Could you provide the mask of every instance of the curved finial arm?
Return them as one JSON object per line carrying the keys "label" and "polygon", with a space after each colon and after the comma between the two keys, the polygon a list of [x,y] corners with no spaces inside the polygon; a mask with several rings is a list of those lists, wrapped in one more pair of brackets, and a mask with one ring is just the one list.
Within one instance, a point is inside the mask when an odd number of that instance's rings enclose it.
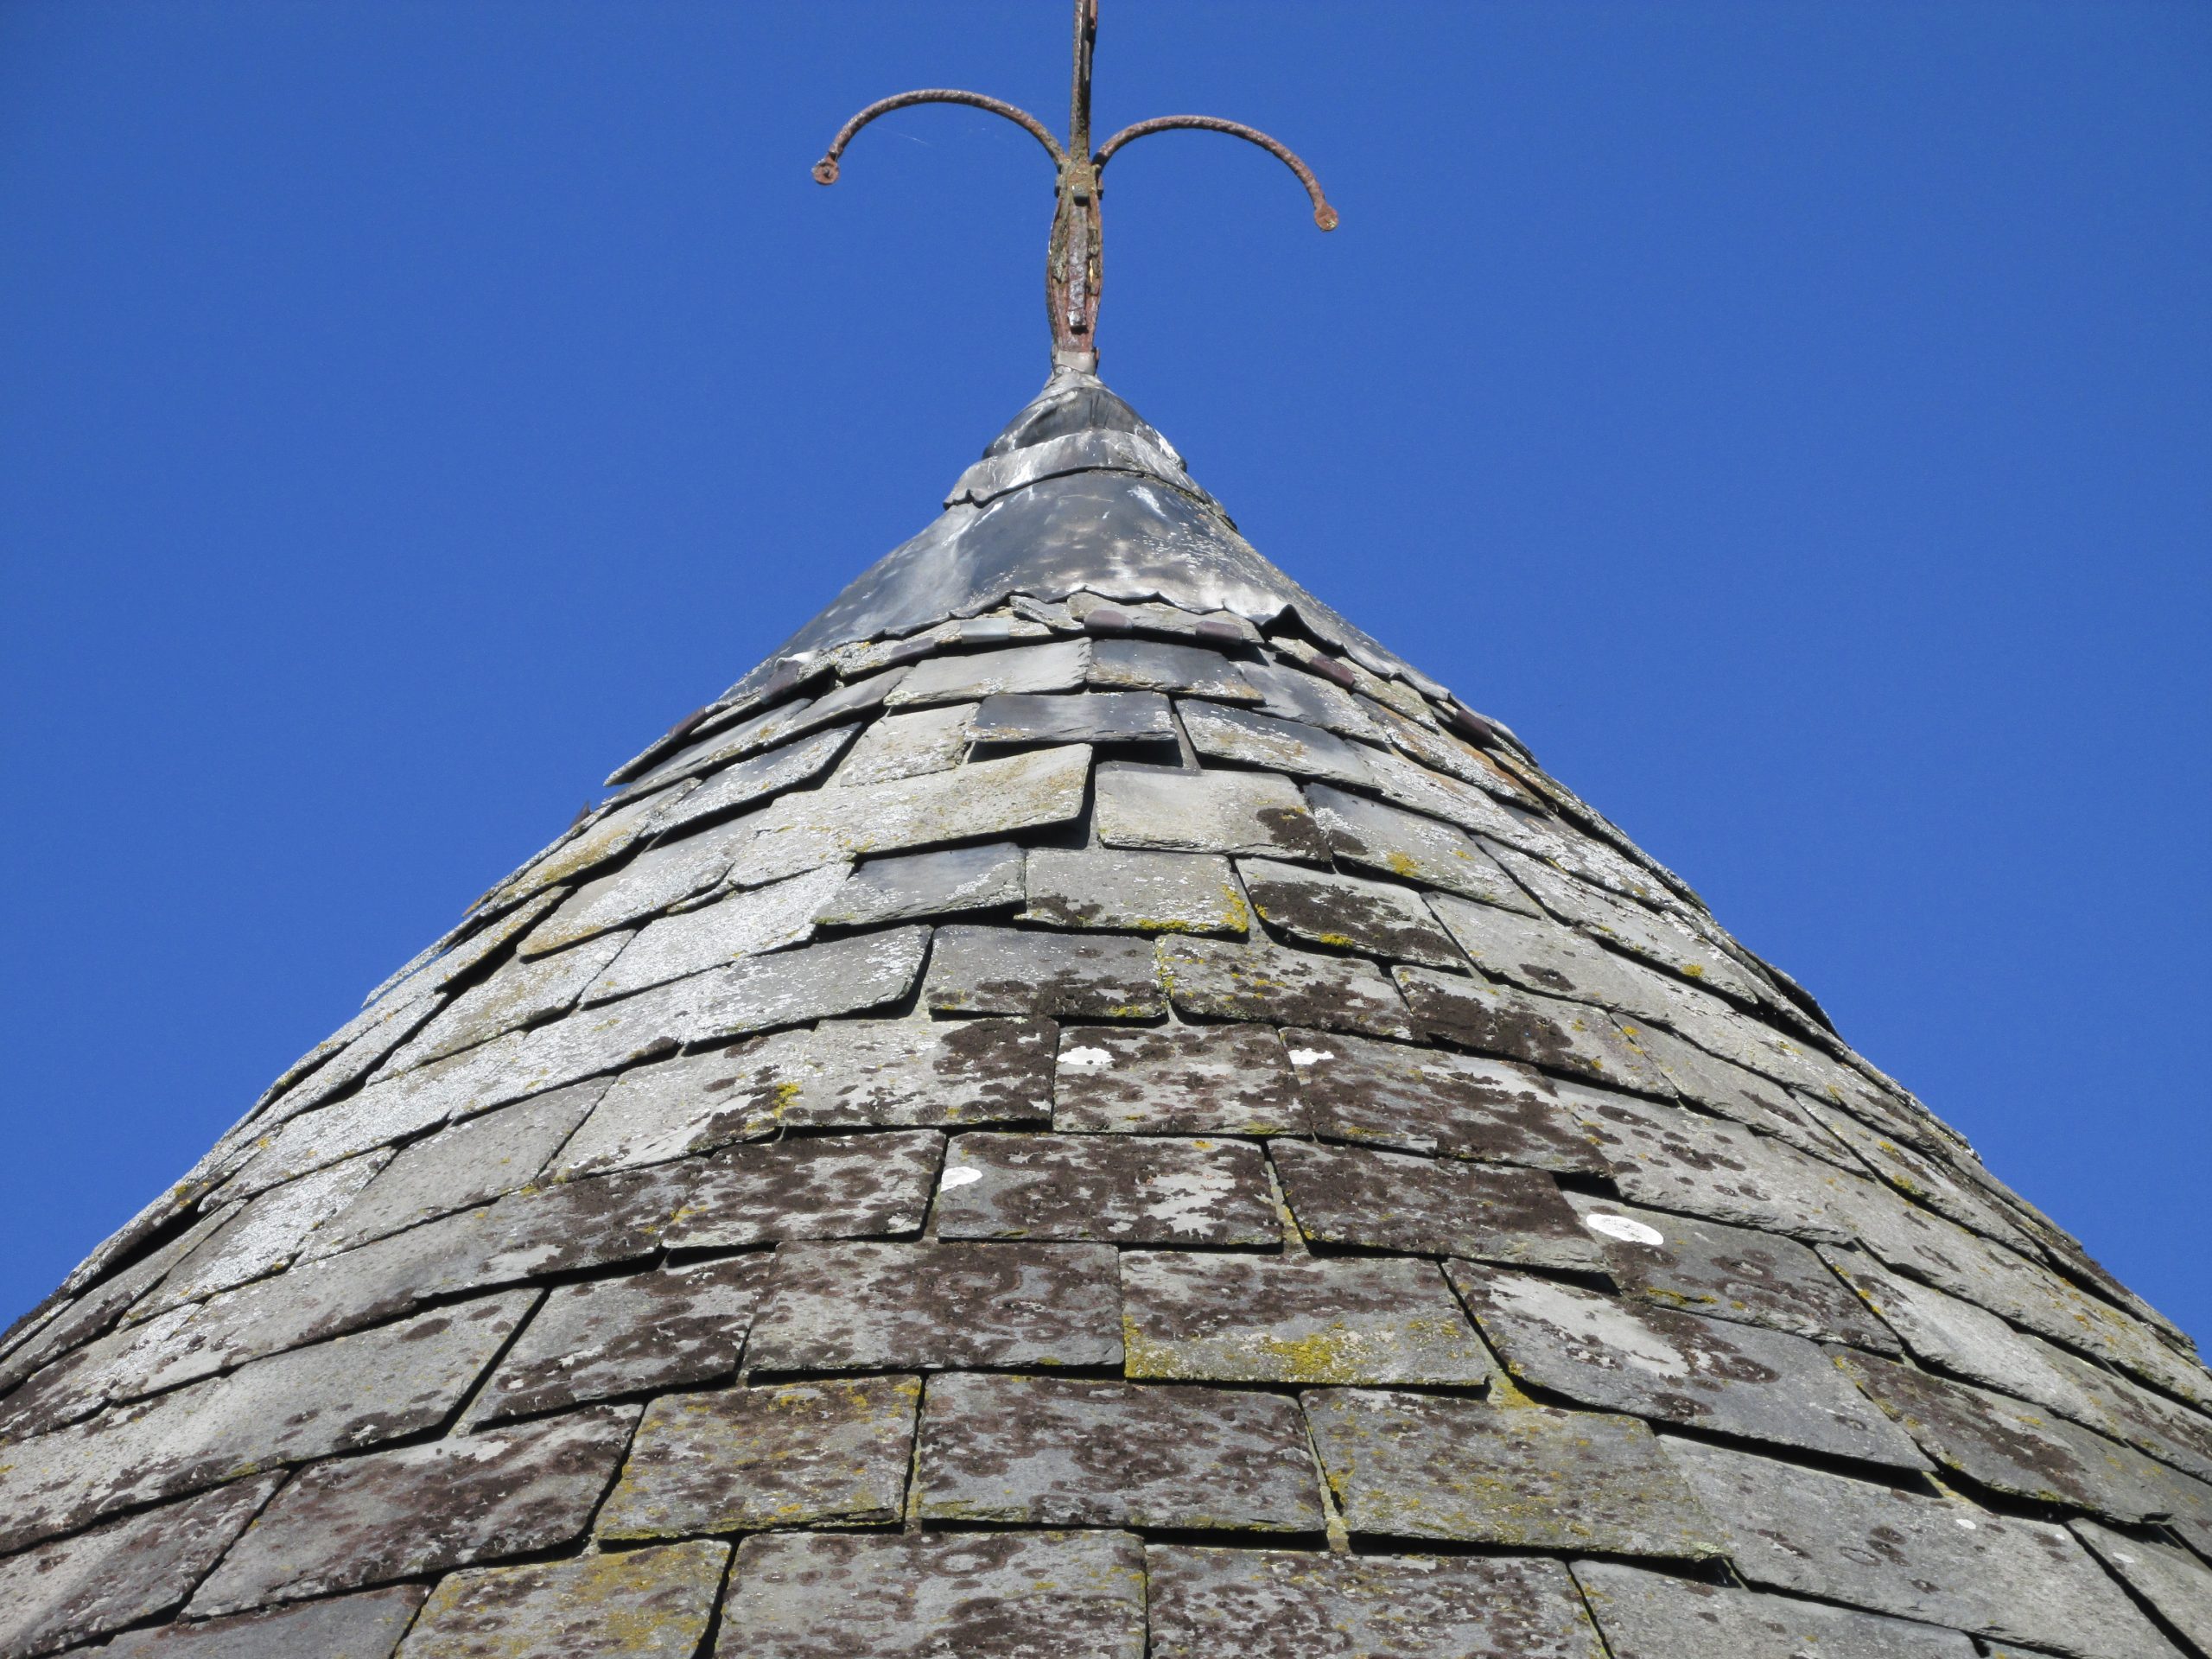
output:
{"label": "curved finial arm", "polygon": [[1007,118],[1034,136],[1046,149],[1058,168],[1064,165],[1067,156],[1058,139],[1034,117],[1009,103],[977,93],[955,89],[921,89],[880,99],[861,111],[841,129],[812,172],[817,182],[826,186],[837,181],[841,154],[861,130],[882,115],[900,108],[928,103],[956,104],[978,108]]}
{"label": "curved finial arm", "polygon": [[1094,156],[1094,165],[1102,171],[1113,155],[1135,139],[1166,130],[1189,129],[1221,132],[1247,141],[1271,153],[1294,172],[1313,201],[1314,223],[1324,232],[1334,230],[1340,221],[1336,210],[1328,203],[1315,175],[1293,151],[1269,136],[1243,124],[1211,117],[1182,115],[1160,118],[1134,124],[1106,140]]}

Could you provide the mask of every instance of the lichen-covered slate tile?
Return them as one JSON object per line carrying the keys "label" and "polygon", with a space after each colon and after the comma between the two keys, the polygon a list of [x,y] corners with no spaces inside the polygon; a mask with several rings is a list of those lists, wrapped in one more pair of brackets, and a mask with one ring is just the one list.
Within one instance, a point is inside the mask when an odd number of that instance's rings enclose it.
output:
{"label": "lichen-covered slate tile", "polygon": [[830,865],[760,887],[739,890],[703,906],[649,921],[591,980],[583,995],[588,1002],[601,1002],[632,994],[658,983],[805,942],[814,933],[815,914],[844,882],[845,867]]}
{"label": "lichen-covered slate tile", "polygon": [[[1349,1556],[1314,1553],[1155,1546],[1146,1551],[1153,1659],[1605,1659],[1605,1654],[1564,1567],[1551,1560],[1461,1557]],[[1748,1656],[1713,1656],[1711,1659],[1753,1659]]]}
{"label": "lichen-covered slate tile", "polygon": [[2120,1577],[2199,1650],[2212,1652],[2212,1567],[2190,1553],[2167,1542],[2133,1536],[2083,1518],[2069,1522],[2070,1529],[2110,1570]]}
{"label": "lichen-covered slate tile", "polygon": [[1243,1141],[1143,1136],[977,1132],[959,1136],[949,1152],[935,1211],[937,1231],[946,1239],[1024,1239],[1224,1246],[1279,1243],[1281,1223],[1268,1192],[1263,1157],[1256,1147]]}
{"label": "lichen-covered slate tile", "polygon": [[868,859],[853,869],[816,911],[815,920],[822,925],[862,926],[1021,906],[1027,893],[1023,849],[1012,843],[995,842],[933,852]]}
{"label": "lichen-covered slate tile", "polygon": [[887,715],[869,725],[832,775],[831,785],[842,788],[887,782],[950,770],[960,763],[969,746],[969,723],[976,708],[970,702]]}
{"label": "lichen-covered slate tile", "polygon": [[1656,1069],[1630,1044],[1604,1010],[1588,1005],[1417,967],[1402,967],[1393,969],[1414,1027],[1424,1036],[1643,1093],[1665,1096],[1672,1091]]}
{"label": "lichen-covered slate tile", "polygon": [[1176,705],[1187,736],[1199,755],[1303,778],[1363,788],[1371,785],[1364,746],[1356,745],[1320,728],[1246,709],[1185,700]]}
{"label": "lichen-covered slate tile", "polygon": [[741,1543],[727,1599],[715,1659],[1141,1659],[1145,1652],[1145,1552],[1137,1538],[1120,1532],[880,1534],[799,1533],[756,1535]]}
{"label": "lichen-covered slate tile", "polygon": [[1241,664],[1212,650],[1154,640],[1121,639],[1094,642],[1088,683],[1096,686],[1139,689],[1210,697],[1227,702],[1255,702],[1262,696],[1242,674]]}
{"label": "lichen-covered slate tile", "polygon": [[1499,862],[1550,914],[1612,942],[1621,949],[1705,986],[1754,1005],[1764,1000],[1757,983],[1725,952],[1690,931],[1684,925],[1570,875],[1542,860],[1505,847],[1498,851]]}
{"label": "lichen-covered slate tile", "polygon": [[482,906],[509,900],[568,881],[626,852],[640,836],[658,829],[659,816],[694,785],[687,781],[610,809],[574,835],[566,836],[485,898]]}
{"label": "lichen-covered slate tile", "polygon": [[811,1033],[798,1029],[630,1069],[615,1079],[555,1161],[553,1174],[561,1180],[608,1170],[664,1162],[774,1131],[779,1109],[808,1070]]}
{"label": "lichen-covered slate tile", "polygon": [[988,696],[975,712],[970,728],[973,740],[980,743],[1019,744],[1052,743],[1154,743],[1174,747],[1176,738],[1166,697],[1153,691],[1109,691],[1055,696],[1014,694]]}
{"label": "lichen-covered slate tile", "polygon": [[581,1536],[616,1469],[638,1416],[637,1408],[601,1406],[553,1419],[313,1465],[301,1473],[263,1513],[194,1598],[189,1611],[208,1618],[279,1601],[308,1598],[567,1544]]}
{"label": "lichen-covered slate tile", "polygon": [[1306,797],[1338,862],[1376,871],[1531,916],[1536,909],[1471,837],[1451,824],[1317,783],[1306,786]]}
{"label": "lichen-covered slate tile", "polygon": [[1516,1380],[1583,1404],[1763,1442],[1921,1471],[1931,1467],[1912,1443],[1845,1379],[1816,1345],[1803,1338],[1649,1306],[1567,1284],[1453,1262],[1446,1270],[1491,1345]]}
{"label": "lichen-covered slate tile", "polygon": [[1052,1117],[1053,1128],[1063,1133],[1260,1135],[1306,1133],[1307,1116],[1296,1091],[1282,1040],[1270,1026],[1068,1027],[1060,1032]]}
{"label": "lichen-covered slate tile", "polygon": [[926,953],[929,930],[910,927],[855,936],[747,961],[680,982],[700,987],[693,1011],[683,1025],[683,1041],[692,1044],[710,1042],[780,1027],[868,1011],[903,1000],[916,984]]}
{"label": "lichen-covered slate tile", "polygon": [[2176,1659],[2174,1650],[2063,1527],[1989,1512],[1954,1499],[1938,1498],[1703,1443],[1673,1440],[1667,1449],[1722,1525],[1736,1570],[1750,1583],[2090,1659]]}
{"label": "lichen-covered slate tile", "polygon": [[1385,741],[1380,726],[1351,694],[1333,683],[1272,662],[1239,663],[1239,672],[1263,699],[1257,708],[1265,714],[1322,728],[1340,735],[1376,744]]}
{"label": "lichen-covered slate tile", "polygon": [[579,887],[558,908],[523,938],[518,948],[524,958],[553,954],[606,932],[633,924],[721,883],[739,851],[750,842],[760,817],[756,815],[652,847],[618,870]]}
{"label": "lichen-covered slate tile", "polygon": [[112,1399],[141,1394],[158,1354],[197,1313],[197,1307],[189,1305],[116,1329],[35,1370],[29,1378],[0,1400],[0,1445],[48,1433],[91,1415]]}
{"label": "lichen-covered slate tile", "polygon": [[361,1154],[264,1191],[238,1208],[226,1223],[175,1267],[147,1306],[162,1308],[206,1297],[282,1269],[300,1255],[316,1230],[346,1209],[391,1160],[391,1153],[380,1151]]}
{"label": "lichen-covered slate tile", "polygon": [[1857,1173],[1862,1167],[1849,1148],[1827,1127],[1785,1089],[1758,1074],[1709,1054],[1665,1031],[1630,1019],[1617,1020],[1626,1038],[1653,1064],[1681,1097],[1759,1132],[1777,1136],[1808,1154]]}
{"label": "lichen-covered slate tile", "polygon": [[973,653],[936,656],[915,664],[886,700],[889,708],[906,709],[936,703],[972,702],[996,694],[1072,691],[1083,685],[1091,652],[1090,642],[1075,639]]}
{"label": "lichen-covered slate tile", "polygon": [[1389,884],[1269,861],[1240,859],[1236,868],[1255,907],[1274,930],[1294,938],[1383,958],[1464,970],[1465,963],[1448,936],[1438,926],[1414,892]]}
{"label": "lichen-covered slate tile", "polygon": [[281,1482],[278,1475],[241,1480],[173,1505],[156,1509],[0,1560],[0,1656],[22,1659],[72,1647],[179,1605]]}
{"label": "lichen-covered slate tile", "polygon": [[793,1238],[830,1238],[914,1233],[921,1226],[943,1152],[944,1136],[935,1132],[896,1130],[745,1144],[726,1148],[707,1160],[687,1203],[678,1211],[664,1237],[672,1249],[732,1248]]}
{"label": "lichen-covered slate tile", "polygon": [[1613,953],[1573,929],[1543,917],[1531,916],[1441,893],[1431,899],[1435,912],[1457,943],[1485,974],[1529,991],[1643,1015],[1658,1011],[1641,991],[1638,978]]}
{"label": "lichen-covered slate tile", "polygon": [[1643,1422],[1633,1417],[1401,1392],[1347,1389],[1314,1391],[1301,1396],[1317,1451],[1347,1526],[1356,1538],[1426,1538],[1530,1548],[1596,1550],[1610,1554],[1695,1559],[1726,1554],[1725,1539]]}
{"label": "lichen-covered slate tile", "polygon": [[761,812],[738,822],[753,831],[729,871],[732,880],[753,887],[824,864],[1073,822],[1083,811],[1090,764],[1090,748],[1077,745],[1028,751],[917,777],[849,787],[835,785],[779,797]]}
{"label": "lichen-covered slate tile", "polygon": [[648,1389],[694,1386],[734,1376],[755,1308],[769,1278],[767,1256],[750,1255],[556,1287],[494,1373],[472,1414],[479,1421],[540,1414],[570,1405]]}
{"label": "lichen-covered slate tile", "polygon": [[1058,1018],[1145,1018],[1166,1012],[1150,941],[1129,936],[955,925],[938,929],[922,995],[925,1007],[939,1012],[1042,1015]]}
{"label": "lichen-covered slate tile", "polygon": [[209,1621],[181,1623],[123,1635],[100,1651],[105,1659],[389,1659],[429,1593],[423,1586],[399,1586],[354,1595]]}
{"label": "lichen-covered slate tile", "polygon": [[1274,856],[1323,861],[1329,856],[1326,845],[1296,786],[1285,778],[1263,772],[1192,772],[1123,762],[1105,762],[1097,768],[1095,823],[1100,840],[1108,847],[1217,854]]}
{"label": "lichen-covered slate tile", "polygon": [[1528,810],[1541,810],[1541,803],[1510,774],[1478,750],[1449,732],[1433,728],[1434,713],[1423,709],[1411,714],[1402,709],[1380,709],[1374,715],[1392,747],[1432,771],[1448,774]]}
{"label": "lichen-covered slate tile", "polygon": [[1311,1109],[1314,1133],[1325,1139],[1367,1143],[1486,1162],[1514,1164],[1564,1173],[1608,1173],[1607,1167],[1565,1103],[1565,1095],[1574,1089],[1516,1064],[1311,1030],[1283,1033],[1301,1092]]}
{"label": "lichen-covered slate tile", "polygon": [[1389,1386],[1482,1386],[1492,1375],[1484,1351],[1433,1262],[1398,1259],[1284,1257],[1174,1251],[1126,1251],[1120,1257],[1128,1375],[1132,1379]]}
{"label": "lichen-covered slate tile", "polygon": [[2090,1402],[2089,1411],[2079,1413],[2062,1407],[2062,1414],[2107,1433],[2192,1476],[2199,1483],[2212,1483],[2212,1418],[2055,1347],[2037,1343],[2055,1367],[2075,1383]]}
{"label": "lichen-covered slate tile", "polygon": [[804,1066],[795,1070],[777,1093],[776,1118],[785,1129],[876,1127],[955,1127],[966,1125],[1044,1123],[1051,1120],[1056,1026],[1048,1019],[986,1018],[961,1020],[836,1020],[818,1026],[807,1041]]}
{"label": "lichen-covered slate tile", "polygon": [[1820,1659],[1974,1659],[1976,1646],[1964,1634],[1872,1614],[1702,1583],[1614,1562],[1577,1560],[1572,1569],[1615,1659],[1776,1659],[1778,1655],[1818,1655]]}
{"label": "lichen-covered slate tile", "polygon": [[1481,788],[1387,750],[1374,749],[1363,752],[1370,785],[1393,804],[1452,823],[1465,830],[1544,855],[1564,847],[1565,839],[1537,814],[1514,810]]}
{"label": "lichen-covered slate tile", "polygon": [[1421,1157],[1373,1149],[1281,1140],[1272,1142],[1274,1163],[1304,1236],[1317,1243],[1571,1270],[1603,1269],[1604,1258],[1548,1174],[1535,1171]]}
{"label": "lichen-covered slate tile", "polygon": [[655,829],[663,836],[680,835],[698,825],[726,819],[783,792],[817,781],[836,762],[861,728],[855,723],[820,731],[785,747],[744,760],[708,778],[666,810]]}
{"label": "lichen-covered slate tile", "polygon": [[1626,1294],[1649,1303],[1890,1354],[1901,1352],[1897,1337],[1875,1318],[1807,1244],[1776,1234],[1637,1207],[1620,1201],[1569,1192],[1564,1195],[1604,1249],[1610,1274]]}
{"label": "lichen-covered slate tile", "polygon": [[1175,1011],[1187,1018],[1316,1027],[1407,1039],[1413,1035],[1403,1002],[1392,985],[1374,965],[1362,959],[1318,955],[1264,944],[1190,938],[1162,938],[1157,947],[1161,976]]}
{"label": "lichen-covered slate tile", "polygon": [[1324,1525],[1318,1484],[1297,1408],[1287,1397],[1237,1390],[998,1374],[952,1373],[933,1377],[929,1385],[922,1433],[919,1513],[925,1521],[1026,1525],[1216,1529],[1277,1532],[1319,1532]]}
{"label": "lichen-covered slate tile", "polygon": [[755,1324],[747,1363],[752,1371],[931,1370],[974,1366],[1111,1367],[1122,1363],[1122,1314],[1115,1251],[1104,1244],[856,1243],[785,1243],[777,1252],[772,1292]]}
{"label": "lichen-covered slate tile", "polygon": [[1885,1183],[1973,1231],[2003,1243],[2031,1259],[2039,1254],[2038,1246],[1997,1200],[1975,1192],[1965,1183],[1949,1177],[1925,1155],[1866,1125],[1852,1114],[1827,1102],[1808,1099],[1802,1109],[1836,1141],[1845,1144]]}
{"label": "lichen-covered slate tile", "polygon": [[531,1566],[470,1570],[450,1575],[438,1586],[406,1642],[402,1659],[693,1659],[707,1630],[731,1548],[728,1543],[702,1541]]}
{"label": "lichen-covered slate tile", "polygon": [[1851,1178],[1783,1143],[1682,1107],[1629,1098],[1591,1095],[1574,1101],[1573,1109],[1611,1165],[1619,1190],[1632,1201],[1720,1222],[1825,1242],[1841,1242],[1851,1231],[1836,1212]]}
{"label": "lichen-covered slate tile", "polygon": [[1249,927],[1249,909],[1225,858],[1219,855],[1140,850],[1065,850],[1039,849],[1028,855],[1027,920],[1063,927],[1243,936]]}
{"label": "lichen-covered slate tile", "polygon": [[537,957],[509,959],[488,979],[461,994],[391,1057],[384,1071],[386,1076],[449,1055],[565,1012],[633,940],[626,931],[601,934],[565,950]]}

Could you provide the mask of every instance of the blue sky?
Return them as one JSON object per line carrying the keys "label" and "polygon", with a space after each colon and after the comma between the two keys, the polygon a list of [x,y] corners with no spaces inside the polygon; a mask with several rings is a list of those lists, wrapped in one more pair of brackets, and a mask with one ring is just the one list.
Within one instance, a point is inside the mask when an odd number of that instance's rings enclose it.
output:
{"label": "blue sky", "polygon": [[[2209,601],[2212,601],[2212,10],[2190,3],[1185,4],[1104,0],[1099,121],[1217,111],[1271,129],[1315,163],[1345,220],[1325,238],[1274,162],[1218,137],[1158,137],[1116,162],[1106,204],[1105,376],[1175,442],[1263,552],[1529,741],[1548,766],[1696,884],[1725,922],[1810,986],[1853,1038],[2154,1302],[2212,1339],[2205,1257]],[[909,86],[969,85],[1063,118],[1067,29],[1060,5],[14,0],[0,10],[0,681],[9,921],[0,1008],[0,1319],[31,1303],[479,892],[558,830],[610,766],[764,656],[862,566],[908,533],[1044,373],[1040,269],[1050,176],[1031,139],[978,112],[923,109],[872,129],[826,193],[806,169],[851,109]]]}

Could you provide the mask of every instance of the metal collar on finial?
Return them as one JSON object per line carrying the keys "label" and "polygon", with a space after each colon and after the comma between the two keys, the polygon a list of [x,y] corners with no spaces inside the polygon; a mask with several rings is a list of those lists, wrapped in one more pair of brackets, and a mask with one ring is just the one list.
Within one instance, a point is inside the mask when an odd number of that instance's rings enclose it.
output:
{"label": "metal collar on finial", "polygon": [[1002,100],[957,89],[923,89],[885,99],[861,110],[839,130],[812,174],[823,186],[836,182],[841,156],[857,132],[880,116],[900,108],[927,103],[964,105],[1004,117],[1035,137],[1052,158],[1057,174],[1057,205],[1047,254],[1046,294],[1055,367],[1094,372],[1097,365],[1096,326],[1102,276],[1100,196],[1102,171],[1112,156],[1135,140],[1159,131],[1185,129],[1225,133],[1255,144],[1286,163],[1306,189],[1319,228],[1332,231],[1340,222],[1313,174],[1294,153],[1273,137],[1242,124],[1211,117],[1169,115],[1125,127],[1092,151],[1090,142],[1091,65],[1096,30],[1096,0],[1074,0],[1074,61],[1068,142],[1064,147],[1038,118]]}

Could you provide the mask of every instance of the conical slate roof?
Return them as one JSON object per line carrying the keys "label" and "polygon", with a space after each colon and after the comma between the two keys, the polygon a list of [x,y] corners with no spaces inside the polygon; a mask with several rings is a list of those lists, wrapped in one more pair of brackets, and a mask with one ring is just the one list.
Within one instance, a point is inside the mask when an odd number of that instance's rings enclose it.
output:
{"label": "conical slate roof", "polygon": [[957,484],[943,518],[870,569],[773,659],[614,775],[610,796],[391,982],[0,1345],[0,1656],[96,1648],[117,1659],[576,1659],[580,1656],[1440,1659],[1965,1659],[1977,1653],[2140,1659],[2212,1648],[2212,1383],[2186,1338],[2113,1280],[1907,1092],[1850,1052],[1802,990],[1732,940],[1685,886],[1541,771],[1519,741],[1357,631],[1252,550],[1161,438],[1094,378],[1059,376]]}

